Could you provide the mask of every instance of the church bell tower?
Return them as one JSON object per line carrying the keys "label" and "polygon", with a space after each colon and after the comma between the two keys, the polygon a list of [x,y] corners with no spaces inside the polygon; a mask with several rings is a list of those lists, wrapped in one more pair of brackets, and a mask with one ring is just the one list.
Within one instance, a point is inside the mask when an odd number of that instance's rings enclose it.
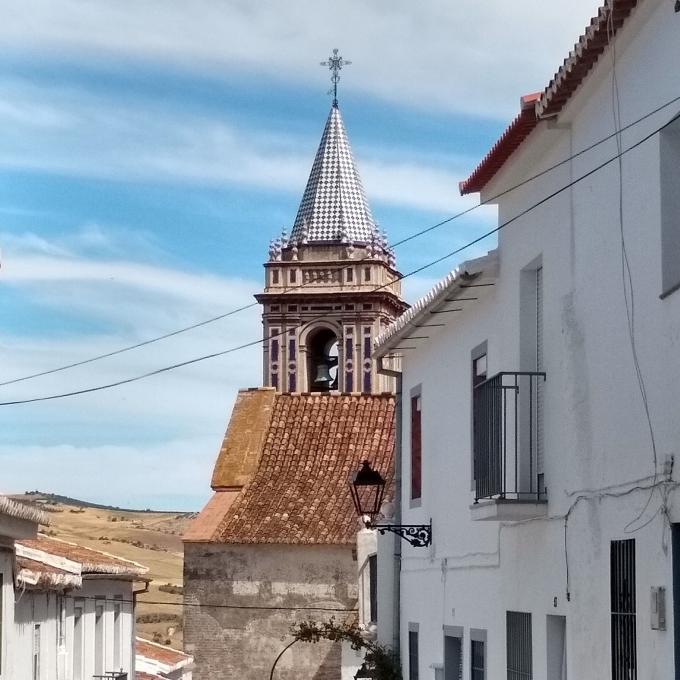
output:
{"label": "church bell tower", "polygon": [[270,244],[268,260],[265,264],[265,288],[256,298],[263,305],[263,384],[282,392],[344,392],[377,393],[394,390],[392,379],[377,373],[377,366],[372,357],[373,341],[382,330],[409,306],[401,298],[400,278],[393,251],[373,219],[356,166],[336,98],[331,108],[305,190],[289,238],[285,232]]}

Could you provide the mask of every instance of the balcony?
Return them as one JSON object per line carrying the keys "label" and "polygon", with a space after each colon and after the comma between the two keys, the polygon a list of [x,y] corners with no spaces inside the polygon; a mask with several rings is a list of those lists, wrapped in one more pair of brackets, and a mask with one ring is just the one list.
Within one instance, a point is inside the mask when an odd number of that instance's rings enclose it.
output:
{"label": "balcony", "polygon": [[543,397],[546,374],[542,372],[500,372],[475,387],[473,397],[473,434],[475,501],[471,506],[472,518],[476,520],[519,521],[547,515],[547,499],[543,471]]}
{"label": "balcony", "polygon": [[92,675],[93,680],[128,680],[128,674],[124,672],[120,671],[107,671],[102,675]]}

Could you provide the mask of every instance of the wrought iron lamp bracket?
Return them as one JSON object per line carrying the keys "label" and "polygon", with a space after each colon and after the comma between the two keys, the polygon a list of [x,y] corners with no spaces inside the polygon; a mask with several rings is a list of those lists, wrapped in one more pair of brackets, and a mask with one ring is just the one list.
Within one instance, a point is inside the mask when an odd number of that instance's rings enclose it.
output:
{"label": "wrought iron lamp bracket", "polygon": [[371,529],[375,529],[382,535],[386,532],[390,532],[395,534],[415,547],[428,547],[432,542],[432,519],[428,525],[408,525],[386,524],[375,524],[367,522],[366,526]]}

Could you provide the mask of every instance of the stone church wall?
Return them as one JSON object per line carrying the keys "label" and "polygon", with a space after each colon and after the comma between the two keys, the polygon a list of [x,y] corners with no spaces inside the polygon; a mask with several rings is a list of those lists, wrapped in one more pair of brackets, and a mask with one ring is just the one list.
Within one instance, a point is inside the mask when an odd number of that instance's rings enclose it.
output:
{"label": "stone church wall", "polygon": [[[339,622],[356,615],[294,609],[314,606],[318,607],[355,609],[357,605],[357,565],[350,546],[248,545],[186,543],[184,561],[185,602],[184,627],[185,651],[195,657],[194,680],[267,680],[275,658],[291,640],[290,629],[293,624],[305,620],[320,620],[334,616]],[[275,676],[276,680],[341,680],[341,650],[338,644],[321,642],[317,644],[297,643],[283,655],[277,665]],[[285,609],[236,609],[191,606],[191,603],[231,605],[246,607],[281,607]]]}

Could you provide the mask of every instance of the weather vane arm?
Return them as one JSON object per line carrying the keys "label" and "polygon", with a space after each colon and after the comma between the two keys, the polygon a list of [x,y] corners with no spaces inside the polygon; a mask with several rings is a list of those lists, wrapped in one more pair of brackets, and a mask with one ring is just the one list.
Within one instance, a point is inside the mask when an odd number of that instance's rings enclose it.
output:
{"label": "weather vane arm", "polygon": [[331,79],[333,86],[333,92],[334,98],[333,102],[334,106],[337,106],[337,88],[340,77],[339,72],[344,66],[351,65],[352,61],[345,60],[338,54],[339,50],[333,48],[333,52],[327,61],[320,62],[320,65],[327,67],[332,72]]}

